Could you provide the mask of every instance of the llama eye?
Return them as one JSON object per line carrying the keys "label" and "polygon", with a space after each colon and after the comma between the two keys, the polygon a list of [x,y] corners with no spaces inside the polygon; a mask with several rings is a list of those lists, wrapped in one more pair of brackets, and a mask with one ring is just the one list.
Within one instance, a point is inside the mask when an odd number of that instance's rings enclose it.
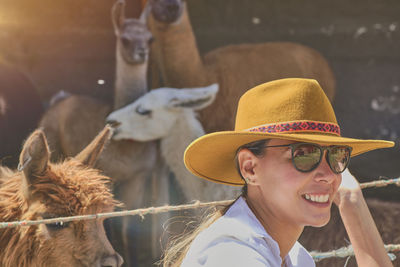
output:
{"label": "llama eye", "polygon": [[135,109],[136,113],[137,113],[141,115],[151,115],[151,112],[153,111],[145,109],[140,106],[139,106]]}
{"label": "llama eye", "polygon": [[46,227],[50,230],[60,230],[65,228],[69,226],[69,222],[58,222],[54,223],[46,224]]}
{"label": "llama eye", "polygon": [[124,46],[128,47],[130,44],[130,40],[129,39],[125,37],[121,37],[121,41]]}

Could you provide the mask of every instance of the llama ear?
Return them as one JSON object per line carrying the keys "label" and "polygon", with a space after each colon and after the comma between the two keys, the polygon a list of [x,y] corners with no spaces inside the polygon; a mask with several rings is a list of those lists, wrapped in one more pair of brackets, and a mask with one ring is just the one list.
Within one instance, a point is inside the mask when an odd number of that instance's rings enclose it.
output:
{"label": "llama ear", "polygon": [[[46,138],[42,130],[36,130],[31,134],[25,142],[21,153],[18,167],[18,171],[23,171],[25,178],[25,185],[26,193],[30,192],[29,191],[29,186],[35,182],[35,178],[39,176],[44,174],[47,168],[49,162],[50,154],[49,149]],[[27,193],[26,196],[30,196]]]}
{"label": "llama ear", "polygon": [[95,137],[93,141],[76,156],[75,155],[75,159],[88,166],[93,167],[98,159],[106,144],[109,140],[111,137],[113,133],[113,129],[110,125],[106,125],[104,129]]}
{"label": "llama ear", "polygon": [[124,16],[125,10],[125,1],[123,0],[117,0],[112,7],[111,12],[111,17],[115,34],[117,37],[120,36],[121,28],[123,24],[125,19],[125,14]]}
{"label": "llama ear", "polygon": [[171,107],[190,108],[194,110],[200,110],[210,105],[214,101],[219,88],[218,84],[213,84],[207,87],[195,88],[179,89],[176,97],[172,98],[167,106]]}
{"label": "llama ear", "polygon": [[147,24],[147,20],[151,11],[151,6],[149,2],[151,1],[149,0],[144,4],[142,12],[139,18],[139,19],[143,24]]}

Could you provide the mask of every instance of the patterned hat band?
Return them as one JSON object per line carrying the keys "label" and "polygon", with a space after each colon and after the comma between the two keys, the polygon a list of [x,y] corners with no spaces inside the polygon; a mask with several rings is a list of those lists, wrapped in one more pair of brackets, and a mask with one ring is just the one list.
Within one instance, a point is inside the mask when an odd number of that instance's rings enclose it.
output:
{"label": "patterned hat band", "polygon": [[315,121],[301,120],[303,121],[294,121],[277,123],[260,125],[246,130],[245,131],[253,132],[270,133],[274,133],[297,132],[317,132],[334,134],[340,137],[340,128],[337,124]]}

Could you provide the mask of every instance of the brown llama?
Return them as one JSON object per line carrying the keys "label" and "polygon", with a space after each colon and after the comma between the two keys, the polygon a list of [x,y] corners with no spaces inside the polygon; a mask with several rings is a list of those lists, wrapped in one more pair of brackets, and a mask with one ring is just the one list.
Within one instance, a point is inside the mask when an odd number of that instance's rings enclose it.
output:
{"label": "brown llama", "polygon": [[[216,83],[220,85],[220,90],[214,103],[200,112],[200,119],[206,132],[210,132],[233,129],[235,108],[240,96],[248,89],[264,82],[283,78],[294,77],[314,78],[318,81],[332,102],[335,92],[335,79],[331,69],[325,58],[318,52],[311,48],[296,43],[284,42],[271,42],[255,44],[230,45],[213,50],[202,57],[199,53],[185,3],[181,0],[148,0],[152,11],[149,17],[149,26],[155,40],[151,48],[151,56],[152,74],[160,74],[163,86],[179,88],[197,87]],[[152,81],[152,87],[159,87],[159,83]]]}
{"label": "brown llama", "polygon": [[[124,1],[119,0],[113,5],[111,15],[116,37],[116,71],[114,105],[112,106],[93,98],[82,96],[73,95],[51,106],[42,118],[39,124],[43,129],[48,139],[50,148],[54,151],[53,158],[60,159],[74,155],[83,148],[104,125],[106,116],[114,109],[133,101],[147,91],[147,79],[146,75],[151,34],[141,19],[125,18],[124,13]],[[151,178],[157,163],[156,142],[116,141],[112,140],[98,160],[96,167],[104,171],[105,175],[112,176],[116,198],[125,204],[125,208],[130,209],[141,208],[150,204],[146,190],[148,182]],[[144,233],[151,231],[141,229],[137,222],[137,218],[122,217],[122,227],[117,219],[112,222],[119,225],[113,226],[113,243],[117,250],[123,252],[125,260],[129,264],[137,259],[130,260],[129,257],[139,257],[144,253],[134,252],[128,248],[130,243],[140,243],[136,239]],[[154,200],[153,205],[166,204],[165,200],[159,203]],[[155,200],[161,199],[161,195],[155,194]]]}
{"label": "brown llama", "polygon": [[[14,171],[0,166],[0,215],[1,221],[33,220],[58,217],[91,214],[103,212],[110,212],[118,202],[114,199],[109,187],[110,178],[105,176],[98,170],[92,168],[111,134],[111,128],[107,126],[87,147],[76,156],[59,163],[50,163],[50,152],[45,135],[41,130],[36,130],[29,136],[22,149],[18,171]],[[103,226],[103,219],[46,224],[0,229],[0,265],[5,267],[74,266],[121,266],[123,262],[122,258],[116,253],[107,238]]]}
{"label": "brown llama", "polygon": [[14,67],[0,63],[0,163],[11,168],[15,168],[18,163],[18,152],[23,141],[36,127],[39,120],[43,112],[43,109],[40,97],[34,85],[26,75]]}

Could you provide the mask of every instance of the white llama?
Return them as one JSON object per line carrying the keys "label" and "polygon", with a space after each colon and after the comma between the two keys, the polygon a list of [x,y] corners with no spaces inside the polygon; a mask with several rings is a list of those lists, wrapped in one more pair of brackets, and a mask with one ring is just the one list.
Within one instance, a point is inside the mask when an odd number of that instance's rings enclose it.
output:
{"label": "white llama", "polygon": [[198,121],[196,111],[203,109],[213,102],[218,91],[218,85],[214,84],[208,87],[198,88],[181,89],[165,88],[155,89],[144,95],[132,103],[120,109],[113,112],[107,117],[107,121],[117,126],[113,139],[118,140],[130,139],[140,141],[160,140],[161,154],[173,173],[182,190],[182,192],[187,200],[199,199],[205,201],[228,199],[233,198],[239,194],[239,189],[229,186],[212,183],[196,177],[186,170],[183,161],[183,156],[185,149],[189,143],[198,137],[204,135],[204,130],[200,122]]}

